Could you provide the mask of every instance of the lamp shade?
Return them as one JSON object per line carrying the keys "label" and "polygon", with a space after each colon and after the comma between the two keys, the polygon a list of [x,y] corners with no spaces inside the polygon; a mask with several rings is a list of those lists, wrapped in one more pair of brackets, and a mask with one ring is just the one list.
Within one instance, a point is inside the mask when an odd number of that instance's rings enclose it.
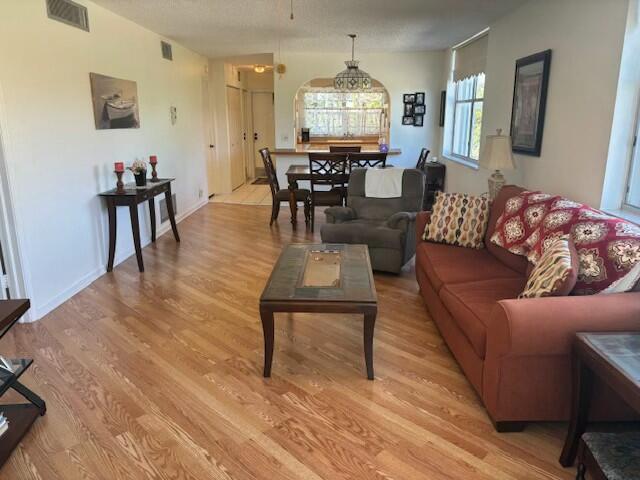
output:
{"label": "lamp shade", "polygon": [[501,131],[499,128],[496,135],[490,135],[486,137],[483,150],[479,162],[481,167],[492,170],[511,170],[515,169],[514,161],[512,153],[511,136],[501,135]]}

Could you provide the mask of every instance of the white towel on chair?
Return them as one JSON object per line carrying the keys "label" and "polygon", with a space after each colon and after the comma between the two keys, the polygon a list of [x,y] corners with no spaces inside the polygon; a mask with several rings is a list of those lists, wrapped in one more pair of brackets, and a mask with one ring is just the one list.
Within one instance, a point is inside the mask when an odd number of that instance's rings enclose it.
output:
{"label": "white towel on chair", "polygon": [[370,168],[366,170],[365,181],[365,196],[376,198],[397,198],[402,196],[402,182],[404,169],[400,168]]}

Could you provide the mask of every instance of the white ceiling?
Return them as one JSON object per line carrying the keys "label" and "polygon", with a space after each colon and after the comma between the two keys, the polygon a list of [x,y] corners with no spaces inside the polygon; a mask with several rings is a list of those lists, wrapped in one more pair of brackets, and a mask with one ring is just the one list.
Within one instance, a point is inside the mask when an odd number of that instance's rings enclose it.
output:
{"label": "white ceiling", "polygon": [[350,52],[350,39],[345,36],[349,33],[357,33],[356,52],[386,52],[441,49],[454,45],[487,27],[491,22],[522,4],[527,0],[293,0],[294,20],[290,20],[290,0],[94,0],[97,4],[209,57],[224,57],[277,51],[280,39],[282,51],[323,52]]}

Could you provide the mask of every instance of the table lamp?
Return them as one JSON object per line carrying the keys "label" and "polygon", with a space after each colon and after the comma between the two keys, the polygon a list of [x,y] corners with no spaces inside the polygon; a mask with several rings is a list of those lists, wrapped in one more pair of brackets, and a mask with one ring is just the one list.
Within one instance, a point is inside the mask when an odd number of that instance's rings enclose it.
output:
{"label": "table lamp", "polygon": [[495,171],[488,179],[489,191],[489,196],[493,201],[505,183],[505,179],[500,170],[514,170],[515,168],[512,152],[511,138],[508,136],[501,135],[502,130],[497,128],[497,135],[487,135],[482,153],[480,157],[479,165],[484,168]]}

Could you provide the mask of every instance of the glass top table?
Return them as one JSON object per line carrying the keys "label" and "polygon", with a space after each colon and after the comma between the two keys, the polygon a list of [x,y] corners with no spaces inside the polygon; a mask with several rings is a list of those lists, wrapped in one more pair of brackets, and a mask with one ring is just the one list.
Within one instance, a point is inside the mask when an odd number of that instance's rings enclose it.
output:
{"label": "glass top table", "polygon": [[373,333],[377,311],[377,296],[367,245],[325,244],[290,244],[284,248],[276,264],[260,298],[260,311],[265,342],[265,358],[264,377],[270,377],[273,352],[274,332],[274,312],[337,313],[358,313],[364,315],[365,358],[368,378],[373,380],[372,346],[373,342]]}

